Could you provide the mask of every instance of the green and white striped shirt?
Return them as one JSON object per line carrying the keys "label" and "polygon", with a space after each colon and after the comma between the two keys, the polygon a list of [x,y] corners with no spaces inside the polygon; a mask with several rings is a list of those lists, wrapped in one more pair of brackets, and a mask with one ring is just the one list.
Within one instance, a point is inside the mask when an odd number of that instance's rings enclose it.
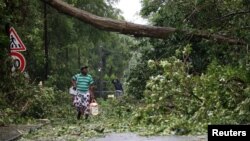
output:
{"label": "green and white striped shirt", "polygon": [[77,74],[72,77],[72,79],[76,81],[76,86],[77,90],[81,91],[82,92],[87,92],[89,89],[89,87],[92,83],[93,85],[93,80],[91,75],[87,74],[88,75],[82,75],[82,73],[78,74]]}

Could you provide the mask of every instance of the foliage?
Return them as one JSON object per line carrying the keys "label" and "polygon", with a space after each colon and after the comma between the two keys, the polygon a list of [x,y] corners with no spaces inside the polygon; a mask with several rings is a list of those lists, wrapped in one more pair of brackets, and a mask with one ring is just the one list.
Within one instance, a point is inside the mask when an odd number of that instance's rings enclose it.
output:
{"label": "foliage", "polygon": [[[44,31],[43,3],[39,1],[16,0],[8,1],[0,0],[0,16],[1,20],[0,33],[0,61],[1,65],[0,72],[1,79],[0,84],[0,125],[15,123],[26,122],[34,118],[47,118],[51,119],[51,124],[45,127],[39,132],[34,132],[23,139],[48,140],[40,137],[45,135],[57,139],[74,139],[78,138],[85,139],[93,136],[111,132],[126,132],[130,131],[148,135],[157,134],[204,134],[208,124],[248,124],[250,120],[250,70],[249,46],[234,46],[226,44],[219,44],[196,37],[193,37],[191,33],[197,31],[190,31],[190,35],[184,35],[177,33],[165,40],[149,39],[137,39],[101,31],[62,14],[49,7],[47,11],[49,56],[49,76],[47,81],[44,76],[46,71],[44,67],[45,61],[43,37]],[[143,16],[148,17],[153,25],[166,26],[173,26],[179,29],[189,30],[194,28],[203,30],[212,33],[216,32],[226,36],[231,36],[243,39],[248,43],[250,38],[249,25],[249,0],[230,0],[226,1],[202,0],[177,0],[173,1],[167,0],[142,0],[143,8],[141,12]],[[97,100],[101,106],[101,115],[91,118],[90,122],[76,120],[75,110],[71,105],[71,98],[65,91],[69,87],[71,76],[79,71],[80,66],[84,64],[88,65],[97,85],[102,78],[109,83],[113,78],[126,79],[126,91],[127,95],[119,99]],[[24,54],[27,61],[27,71],[30,76],[29,80],[21,72],[10,72],[11,60],[8,56],[8,39],[4,26],[8,27],[8,23],[15,28],[28,49]],[[120,11],[112,7],[112,3],[118,0],[67,0],[70,4],[101,16],[117,19],[121,19]],[[37,86],[38,81],[44,81],[45,86],[41,87]],[[108,90],[113,88],[111,84],[107,83],[104,89]]]}
{"label": "foliage", "polygon": [[[220,65],[215,61],[211,63],[205,73],[200,75],[194,75],[189,73],[191,66],[190,62],[186,62],[176,58],[177,57],[170,57],[165,60],[157,61],[149,60],[148,63],[149,67],[154,70],[161,68],[164,72],[161,74],[151,76],[149,81],[147,81],[146,88],[144,92],[144,106],[140,107],[134,115],[135,122],[137,123],[149,125],[163,125],[162,132],[171,131],[181,130],[182,134],[186,134],[194,130],[201,128],[205,131],[207,127],[204,125],[211,124],[246,124],[250,122],[249,113],[249,102],[250,94],[249,96],[250,81],[248,76],[249,72],[244,68],[237,68],[227,65]],[[183,52],[183,58],[192,52],[190,52],[190,46],[187,46]],[[167,124],[172,123],[171,126]],[[189,128],[185,127],[186,124]]]}
{"label": "foliage", "polygon": [[[17,25],[19,25],[21,21],[29,26],[30,22],[25,21],[26,16],[32,17],[37,13],[24,13],[31,7],[19,7],[19,3],[16,1],[0,1],[1,9],[0,7],[1,13],[1,20],[0,43],[1,47],[0,54],[1,65],[0,73],[1,77],[0,84],[1,89],[0,90],[0,105],[1,109],[0,111],[1,119],[0,117],[1,125],[5,124],[22,122],[22,119],[29,117],[44,117],[49,111],[46,103],[51,106],[50,102],[53,102],[53,98],[52,98],[47,90],[43,92],[36,86],[32,84],[32,80],[24,74],[18,71],[12,72],[11,69],[12,65],[12,61],[9,55],[9,40],[7,35],[8,31],[8,23],[13,22]],[[24,5],[34,4],[34,7],[38,5],[34,3],[23,2]],[[33,34],[33,41],[36,41],[37,37],[37,34]],[[26,42],[26,37],[23,41],[29,45],[30,42]],[[30,32],[26,34],[30,40]],[[22,9],[23,11],[19,13],[16,11]],[[34,25],[38,22],[34,19]],[[30,28],[31,31],[35,30],[34,28]],[[23,19],[19,18],[23,15]],[[16,14],[16,16],[11,15],[14,14]],[[20,27],[15,29],[21,29]],[[18,34],[21,36],[23,34]],[[30,52],[28,50],[27,54]],[[39,107],[42,105],[44,107]],[[28,56],[31,57],[32,55]],[[33,64],[29,65],[32,66]]]}
{"label": "foliage", "polygon": [[52,114],[53,106],[56,102],[57,96],[60,91],[56,91],[52,88],[44,87],[39,87],[28,77],[24,73],[20,73],[19,71],[12,72],[11,69],[12,63],[11,59],[8,55],[8,37],[1,26],[0,38],[1,44],[0,58],[2,66],[1,65],[0,73],[1,77],[0,84],[1,89],[0,90],[0,108],[1,106],[0,115],[0,125],[4,125],[14,123],[18,123],[27,121],[27,119],[38,118],[43,118],[48,116]]}
{"label": "foliage", "polygon": [[[149,76],[150,76],[158,72],[157,70],[156,72],[150,71],[150,70],[147,65],[148,56],[153,56],[154,54],[154,49],[148,44],[143,42],[133,46],[133,48],[137,48],[137,50],[133,52],[132,56],[129,63],[129,67],[127,71],[126,72],[126,84],[125,82],[126,88],[126,92],[128,95],[132,95],[137,99],[142,99],[143,97],[143,92],[145,88],[146,82],[149,78]],[[140,46],[144,46],[144,48],[140,48]]]}
{"label": "foliage", "polygon": [[[236,2],[232,0],[226,2],[224,1],[215,1],[211,0],[203,1],[192,0],[188,1],[170,1],[166,0],[161,1],[155,0],[146,0],[142,1],[142,6],[141,15],[150,19],[152,25],[176,27],[178,29],[190,30],[190,32],[197,32],[191,29],[199,29],[213,34],[214,32],[228,36],[237,37],[243,39],[249,44],[249,27],[248,25],[250,18],[246,16],[249,12],[248,8],[249,6],[244,0],[240,0]],[[127,81],[129,85],[128,89],[130,93],[142,96],[142,92],[145,88],[146,82],[153,73],[147,73],[151,72],[146,69],[143,76],[139,71],[145,68],[146,61],[150,59],[159,61],[170,57],[174,55],[177,49],[182,50],[187,44],[191,44],[192,51],[186,59],[191,62],[193,67],[189,71],[194,75],[199,75],[206,72],[208,66],[215,58],[220,66],[221,65],[241,66],[246,68],[249,63],[249,50],[247,46],[234,46],[226,44],[220,44],[197,37],[193,37],[192,34],[188,35],[184,35],[181,33],[176,33],[166,40],[148,39],[144,39],[138,48],[146,48],[150,43],[151,49],[150,53],[139,51],[143,56],[140,61],[135,68],[131,70]],[[131,90],[138,87],[139,88],[138,92]],[[132,77],[134,83],[130,83]],[[145,76],[143,79],[140,77]]]}
{"label": "foliage", "polygon": [[[2,107],[0,112],[1,114],[1,119],[0,119],[3,123],[1,124],[6,124],[23,122],[27,121],[22,119],[43,118],[44,118],[52,114],[53,107],[55,104],[57,100],[59,92],[54,92],[54,88],[40,88],[40,87],[29,84],[28,83],[23,76],[23,75],[19,74],[19,75],[15,77],[15,81],[13,81],[14,87],[10,88],[13,90],[7,92],[1,91],[1,97],[0,95],[1,104],[0,106]],[[9,85],[3,85],[3,89],[8,89]],[[20,81],[24,81],[22,85],[21,86]]]}
{"label": "foliage", "polygon": [[[47,35],[48,39],[49,77],[48,82],[45,82],[46,85],[56,87],[57,89],[64,90],[69,86],[70,79],[73,74],[78,73],[81,65],[86,64],[90,66],[90,72],[95,78],[99,77],[98,68],[101,66],[99,62],[103,61],[103,71],[109,78],[113,75],[120,78],[124,75],[122,70],[126,68],[129,55],[129,44],[131,44],[131,40],[126,37],[106,32],[101,31],[70,17],[61,14],[47,5],[47,26],[48,33]],[[26,71],[32,80],[36,83],[40,81],[46,81],[45,72],[46,72],[45,67],[46,60],[44,52],[44,18],[44,3],[40,1],[28,1],[24,0],[20,1],[0,1],[1,21],[2,26],[9,24],[15,28],[27,48],[27,52],[22,52],[27,62]],[[76,0],[72,1],[67,1],[71,4],[94,13],[98,15],[113,18],[119,18],[120,10],[113,8],[111,4],[117,2],[116,0],[110,0],[107,2],[103,0],[99,1],[84,1]],[[101,58],[99,46],[104,46],[102,51],[103,55]]]}
{"label": "foliage", "polygon": [[[131,42],[129,38],[122,36],[118,36],[115,34],[101,31],[70,17],[61,14],[50,8],[48,12],[48,17],[49,31],[48,35],[50,38],[50,56],[49,54],[50,62],[50,75],[47,83],[48,85],[52,84],[58,88],[62,90],[70,86],[70,82],[71,76],[77,73],[79,73],[79,69],[81,65],[85,64],[89,66],[89,70],[97,84],[99,88],[100,74],[99,70],[102,66],[102,73],[105,74],[108,80],[112,75],[121,78],[123,75],[123,70],[126,68],[129,55],[129,49],[128,47]],[[68,1],[77,7],[87,10],[101,16],[104,16],[114,18],[118,18],[119,12],[109,4],[104,1]],[[105,89],[111,89],[111,84],[105,85]],[[111,3],[112,1],[108,1]]]}
{"label": "foliage", "polygon": [[[44,126],[41,130],[34,131],[27,135],[23,136],[21,140],[60,140],[64,139],[69,140],[87,140],[93,137],[100,137],[104,136],[109,133],[130,132],[135,132],[142,135],[162,134],[162,135],[171,133],[166,130],[165,133],[162,133],[162,129],[166,129],[161,125],[139,125],[133,124],[133,119],[131,114],[138,111],[134,110],[141,105],[132,97],[128,96],[124,96],[119,99],[109,99],[105,101],[102,99],[97,100],[99,104],[100,112],[99,116],[91,116],[89,120],[76,120],[76,113],[68,103],[63,103],[64,108],[64,114],[56,113],[56,116],[50,117],[51,123]],[[184,120],[182,119],[177,122],[179,125],[183,125]],[[190,126],[184,125],[187,129]],[[196,129],[197,132],[200,132],[200,129]],[[59,108],[59,104],[58,106],[55,107]],[[170,122],[168,123],[173,126]]]}
{"label": "foliage", "polygon": [[[60,139],[73,140],[86,140],[94,136],[102,136],[107,133],[116,132],[122,132],[130,130],[130,122],[131,118],[129,117],[132,110],[132,105],[129,106],[126,100],[134,100],[128,97],[124,97],[120,100],[112,99],[108,99],[106,102],[102,99],[97,99],[98,104],[99,102],[100,114],[97,116],[91,116],[88,121],[82,119],[77,121],[76,117],[76,113],[75,108],[71,106],[69,102],[64,102],[56,103],[54,106],[55,112],[54,110],[54,115],[49,118],[51,122],[50,124],[45,126],[41,130],[35,131],[30,134],[25,135],[21,140],[26,140],[30,139],[35,140],[52,140],[50,139],[56,140]],[[62,93],[60,100],[65,100],[63,101],[69,100],[69,95],[65,93]]]}

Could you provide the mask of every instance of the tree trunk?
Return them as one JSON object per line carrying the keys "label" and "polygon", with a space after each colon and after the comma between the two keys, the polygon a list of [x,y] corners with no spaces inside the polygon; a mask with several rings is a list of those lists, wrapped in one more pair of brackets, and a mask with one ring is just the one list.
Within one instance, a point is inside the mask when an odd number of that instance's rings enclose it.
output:
{"label": "tree trunk", "polygon": [[85,11],[74,7],[60,0],[42,0],[51,6],[59,11],[68,15],[76,18],[86,23],[90,24],[99,29],[109,31],[118,32],[122,34],[134,35],[136,37],[149,37],[154,38],[165,39],[170,35],[175,32],[179,32],[186,35],[199,37],[210,40],[213,40],[220,43],[225,43],[237,45],[246,45],[246,42],[242,40],[228,37],[216,34],[211,34],[207,32],[199,30],[181,30],[171,27],[161,27],[146,25],[135,24],[133,23],[119,20],[115,20],[108,18],[101,17],[97,16]]}

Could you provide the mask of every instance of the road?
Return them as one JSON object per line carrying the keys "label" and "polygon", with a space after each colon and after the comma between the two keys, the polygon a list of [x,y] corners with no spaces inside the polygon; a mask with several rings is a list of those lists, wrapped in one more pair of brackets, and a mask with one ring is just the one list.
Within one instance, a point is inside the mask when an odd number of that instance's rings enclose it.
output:
{"label": "road", "polygon": [[140,136],[133,133],[111,133],[102,138],[93,138],[87,141],[207,141],[207,137],[205,136],[149,136],[151,137]]}

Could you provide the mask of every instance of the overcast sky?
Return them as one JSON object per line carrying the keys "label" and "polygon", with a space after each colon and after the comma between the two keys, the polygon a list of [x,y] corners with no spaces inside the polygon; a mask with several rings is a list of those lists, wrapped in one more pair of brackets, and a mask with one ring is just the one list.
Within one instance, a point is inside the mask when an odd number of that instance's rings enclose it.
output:
{"label": "overcast sky", "polygon": [[146,24],[147,22],[144,18],[143,20],[139,14],[141,7],[140,0],[119,0],[121,1],[117,4],[115,6],[123,11],[123,15],[127,22],[128,21],[135,23],[142,24]]}

